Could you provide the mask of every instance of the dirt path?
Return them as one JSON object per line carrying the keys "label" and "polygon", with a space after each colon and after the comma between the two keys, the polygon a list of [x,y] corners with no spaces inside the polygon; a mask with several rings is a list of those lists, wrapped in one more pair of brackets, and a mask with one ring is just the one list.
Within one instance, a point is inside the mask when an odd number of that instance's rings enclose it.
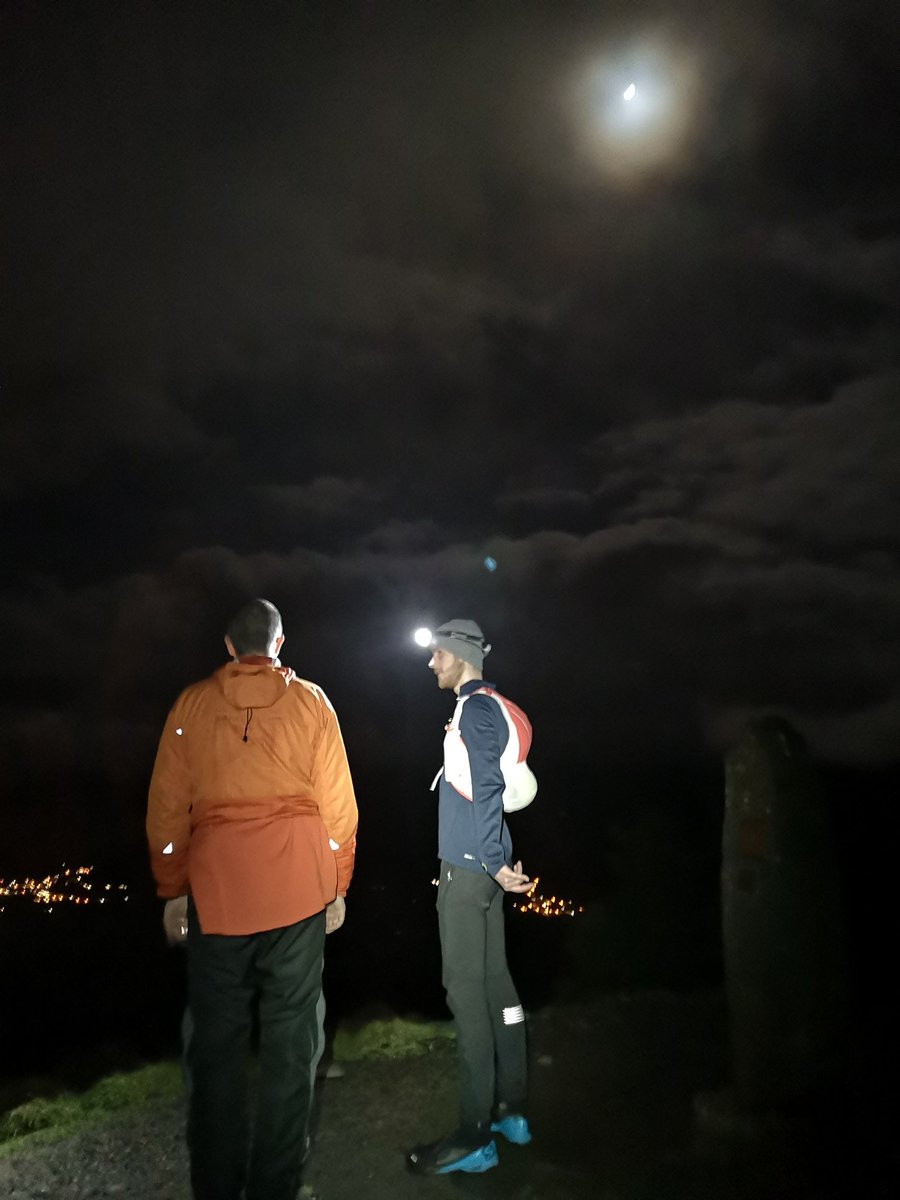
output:
{"label": "dirt path", "polygon": [[316,1176],[326,1200],[363,1196],[375,1200],[413,1200],[456,1193],[521,1200],[601,1200],[643,1196],[657,1167],[684,1152],[690,1133],[692,1091],[716,1085],[722,1059],[721,1005],[714,996],[687,1003],[675,997],[655,996],[547,1008],[530,1020],[530,1044],[532,1061],[530,1115],[535,1141],[526,1148],[508,1146],[499,1139],[500,1167],[480,1177],[455,1175],[438,1179],[420,1179],[404,1172],[405,1150],[412,1144],[442,1135],[455,1121],[455,1059],[452,1045],[436,1047],[427,1058],[348,1065],[345,1078],[325,1081],[316,1150]]}

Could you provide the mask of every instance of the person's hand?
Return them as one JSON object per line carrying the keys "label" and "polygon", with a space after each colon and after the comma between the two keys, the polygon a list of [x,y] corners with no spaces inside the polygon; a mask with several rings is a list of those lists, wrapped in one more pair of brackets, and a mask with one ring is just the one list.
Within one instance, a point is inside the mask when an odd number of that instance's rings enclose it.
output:
{"label": "person's hand", "polygon": [[501,867],[494,877],[503,890],[507,892],[524,893],[530,890],[531,886],[530,877],[522,872],[522,864],[519,860],[512,869],[505,865]]}
{"label": "person's hand", "polygon": [[187,894],[167,901],[164,909],[163,924],[167,940],[171,946],[183,943],[187,937],[188,924],[187,915]]}
{"label": "person's hand", "polygon": [[338,895],[331,903],[326,906],[325,913],[325,929],[326,935],[334,932],[342,926],[344,922],[346,913],[346,906],[344,897]]}

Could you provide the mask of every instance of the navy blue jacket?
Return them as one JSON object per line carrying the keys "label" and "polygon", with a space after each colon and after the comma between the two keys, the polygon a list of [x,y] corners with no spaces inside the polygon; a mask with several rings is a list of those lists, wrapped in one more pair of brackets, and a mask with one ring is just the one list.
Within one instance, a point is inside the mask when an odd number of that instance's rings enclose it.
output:
{"label": "navy blue jacket", "polygon": [[502,798],[505,784],[500,768],[500,758],[510,736],[507,724],[497,702],[485,695],[470,695],[482,687],[497,688],[484,680],[472,680],[460,686],[459,697],[469,696],[462,708],[459,729],[468,754],[472,780],[472,801],[466,799],[441,775],[439,789],[439,858],[457,866],[477,872],[484,870],[493,877],[503,865],[512,866],[512,842],[504,816]]}

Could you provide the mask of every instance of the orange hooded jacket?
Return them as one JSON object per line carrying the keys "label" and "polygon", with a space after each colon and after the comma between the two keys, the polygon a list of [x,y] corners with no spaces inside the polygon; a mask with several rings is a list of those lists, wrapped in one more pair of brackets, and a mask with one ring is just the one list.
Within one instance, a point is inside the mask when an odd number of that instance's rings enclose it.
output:
{"label": "orange hooded jacket", "polygon": [[322,910],[337,894],[345,895],[353,871],[357,824],[357,808],[344,745],[335,713],[322,689],[265,659],[256,657],[226,664],[207,679],[186,688],[172,708],[161,736],[150,785],[146,825],[152,868],[160,897],[171,898],[191,893],[203,933],[242,935],[286,926]]}

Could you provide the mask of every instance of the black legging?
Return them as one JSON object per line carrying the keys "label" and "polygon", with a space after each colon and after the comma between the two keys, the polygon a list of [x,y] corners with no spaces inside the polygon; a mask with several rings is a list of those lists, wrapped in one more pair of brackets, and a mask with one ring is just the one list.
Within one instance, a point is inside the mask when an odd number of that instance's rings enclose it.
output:
{"label": "black legging", "polygon": [[527,1078],[527,1052],[523,1009],[506,962],[503,904],[504,891],[485,871],[474,872],[442,861],[437,903],[443,963],[443,979],[448,1005],[455,1019],[460,1082],[460,1125],[468,1126],[489,1122],[496,1104],[504,1101],[512,1112],[524,1113]]}

